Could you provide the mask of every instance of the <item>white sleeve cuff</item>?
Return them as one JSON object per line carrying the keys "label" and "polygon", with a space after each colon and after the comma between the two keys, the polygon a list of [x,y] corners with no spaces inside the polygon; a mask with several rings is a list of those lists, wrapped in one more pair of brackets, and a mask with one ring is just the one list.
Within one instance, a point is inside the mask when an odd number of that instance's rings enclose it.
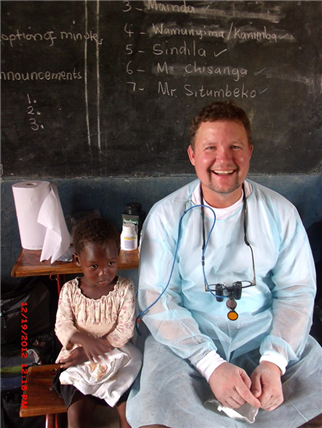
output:
{"label": "white sleeve cuff", "polygon": [[276,353],[270,352],[265,352],[263,356],[260,358],[260,362],[265,361],[267,361],[273,363],[281,369],[282,375],[284,375],[286,370],[287,362],[287,360],[281,355]]}
{"label": "white sleeve cuff", "polygon": [[223,363],[227,361],[221,358],[215,350],[214,350],[212,351],[211,351],[203,358],[197,363],[196,368],[199,372],[207,381],[208,382],[210,377],[216,368]]}

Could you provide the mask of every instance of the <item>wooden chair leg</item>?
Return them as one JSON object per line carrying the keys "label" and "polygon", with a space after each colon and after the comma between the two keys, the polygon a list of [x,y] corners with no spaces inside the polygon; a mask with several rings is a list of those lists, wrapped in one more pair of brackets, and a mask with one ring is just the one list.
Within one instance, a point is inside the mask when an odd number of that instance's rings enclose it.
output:
{"label": "wooden chair leg", "polygon": [[55,428],[60,428],[60,419],[59,414],[55,414]]}
{"label": "wooden chair leg", "polygon": [[46,417],[45,428],[55,428],[55,418],[56,420],[55,416],[57,415],[51,414],[47,414]]}

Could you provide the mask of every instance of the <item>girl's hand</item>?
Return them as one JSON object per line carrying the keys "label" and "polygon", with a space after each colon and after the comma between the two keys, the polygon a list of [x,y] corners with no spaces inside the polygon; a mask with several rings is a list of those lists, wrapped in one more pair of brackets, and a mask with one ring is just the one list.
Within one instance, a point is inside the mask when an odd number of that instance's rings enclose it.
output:
{"label": "girl's hand", "polygon": [[83,348],[88,360],[95,363],[99,362],[101,357],[107,352],[109,352],[115,348],[109,343],[109,341],[105,338],[96,338],[87,335],[83,333],[75,333],[70,340],[72,344],[75,343],[81,344]]}
{"label": "girl's hand", "polygon": [[69,356],[65,358],[63,358],[59,361],[60,367],[61,368],[68,368],[72,366],[77,366],[75,365],[81,364],[88,360],[88,359],[85,352],[83,347],[78,347],[71,351],[71,352]]}

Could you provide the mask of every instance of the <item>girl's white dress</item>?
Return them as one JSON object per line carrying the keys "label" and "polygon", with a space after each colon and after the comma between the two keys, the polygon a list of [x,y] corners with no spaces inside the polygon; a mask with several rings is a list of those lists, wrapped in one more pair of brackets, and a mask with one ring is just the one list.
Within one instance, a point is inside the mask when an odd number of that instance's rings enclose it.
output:
{"label": "girl's white dress", "polygon": [[122,395],[131,385],[135,379],[141,367],[142,357],[137,348],[129,342],[134,333],[135,319],[135,292],[133,282],[128,279],[119,277],[113,291],[99,299],[87,298],[82,292],[80,285],[80,279],[76,278],[64,284],[60,294],[56,319],[55,332],[63,347],[56,360],[57,364],[61,358],[67,357],[71,351],[80,345],[70,343],[70,338],[77,331],[97,337],[105,337],[115,349],[105,354],[104,360],[96,363],[87,362],[67,369],[60,376],[60,383],[73,385],[84,394],[89,394],[104,399],[110,406],[114,406]]}

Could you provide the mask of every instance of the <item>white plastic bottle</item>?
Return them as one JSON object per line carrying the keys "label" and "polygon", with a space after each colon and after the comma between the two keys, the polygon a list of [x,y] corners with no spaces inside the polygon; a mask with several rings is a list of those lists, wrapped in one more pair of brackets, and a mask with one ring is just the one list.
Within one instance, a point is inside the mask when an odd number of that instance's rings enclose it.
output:
{"label": "white plastic bottle", "polygon": [[125,223],[122,228],[121,239],[121,249],[127,251],[131,251],[137,249],[138,243],[136,228],[134,224],[129,223]]}

